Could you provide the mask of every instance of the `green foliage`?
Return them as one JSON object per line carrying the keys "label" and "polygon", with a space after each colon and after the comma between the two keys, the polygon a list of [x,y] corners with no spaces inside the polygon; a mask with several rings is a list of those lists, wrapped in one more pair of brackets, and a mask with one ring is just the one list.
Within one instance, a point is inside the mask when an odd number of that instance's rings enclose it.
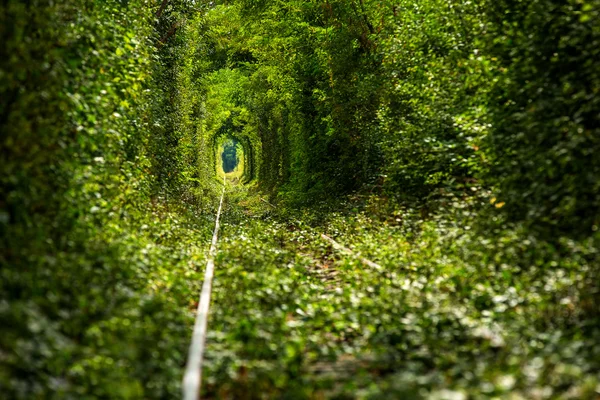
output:
{"label": "green foliage", "polygon": [[39,1],[33,2],[7,1],[0,7],[2,52],[0,70],[1,157],[0,244],[0,390],[5,398],[162,398],[179,396],[180,377],[187,344],[179,338],[186,337],[192,318],[187,309],[197,290],[196,267],[203,262],[203,247],[196,240],[209,234],[211,222],[197,216],[198,206],[151,201],[154,180],[147,151],[148,129],[158,122],[152,116],[154,86],[151,78],[156,62],[153,14],[146,1],[80,1],[61,2]]}
{"label": "green foliage", "polygon": [[598,221],[598,175],[594,155],[596,148],[598,66],[596,8],[592,3],[564,4],[553,0],[528,2],[460,2],[436,0],[423,2],[333,1],[318,3],[289,1],[276,3],[237,1],[214,7],[206,21],[217,50],[209,56],[215,69],[239,76],[244,81],[230,81],[238,94],[234,109],[245,109],[241,123],[251,137],[260,142],[255,162],[260,170],[258,179],[263,190],[276,191],[289,202],[310,201],[335,195],[366,184],[402,201],[422,202],[437,198],[445,191],[456,191],[468,196],[475,181],[495,187],[510,218],[581,235],[589,234]]}
{"label": "green foliage", "polygon": [[440,189],[463,190],[483,166],[476,152],[481,138],[487,131],[485,124],[485,91],[481,88],[488,83],[480,76],[485,70],[485,60],[476,56],[478,52],[472,39],[482,34],[480,10],[475,2],[450,2],[442,0],[425,2],[409,2],[405,5],[391,8],[381,17],[388,21],[378,39],[381,43],[379,48],[383,56],[383,72],[389,80],[378,114],[386,163],[384,183],[388,194],[415,202],[436,194]]}
{"label": "green foliage", "polygon": [[[328,18],[323,18],[321,5],[299,2],[264,4],[238,2],[215,7],[207,17],[209,32],[215,50],[209,56],[215,70],[210,76],[230,77],[226,87],[220,86],[207,101],[207,107],[223,107],[237,115],[237,125],[243,127],[242,133],[252,141],[253,162],[256,166],[256,177],[262,189],[271,192],[284,188],[287,198],[297,201],[304,201],[354,188],[370,174],[369,162],[378,155],[367,150],[375,146],[369,135],[359,136],[362,128],[369,129],[375,114],[377,86],[371,73],[377,66],[365,47],[356,46],[356,42],[365,29],[350,25],[338,27],[337,19],[351,19],[351,11],[342,3],[337,4]],[[221,98],[232,92],[237,95],[226,100]],[[369,81],[358,85],[364,79]]]}
{"label": "green foliage", "polygon": [[[596,398],[600,377],[598,234],[600,194],[599,134],[599,1],[312,0],[199,2],[190,0],[27,1],[7,0],[0,7],[0,392],[7,398],[178,398],[202,267],[224,172],[231,171],[207,353],[205,394],[217,398],[568,398]],[[369,270],[356,257],[339,254],[318,237],[324,231],[382,266],[382,271]]]}
{"label": "green foliage", "polygon": [[525,221],[551,234],[558,232],[572,232],[581,236],[587,236],[597,229],[600,212],[600,166],[597,154],[600,149],[599,115],[597,111],[600,106],[600,28],[596,22],[600,5],[597,1],[575,2],[537,0],[529,2],[495,1],[489,5],[489,33],[486,41],[490,54],[498,58],[498,72],[490,103],[490,119],[494,128],[488,139],[489,151],[494,162],[490,177],[500,190],[499,198],[506,203],[506,211],[511,219]]}

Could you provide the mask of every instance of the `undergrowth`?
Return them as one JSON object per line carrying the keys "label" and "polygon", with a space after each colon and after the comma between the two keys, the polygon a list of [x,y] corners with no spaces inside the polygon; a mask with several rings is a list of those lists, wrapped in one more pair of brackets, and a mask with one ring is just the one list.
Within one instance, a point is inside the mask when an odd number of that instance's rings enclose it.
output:
{"label": "undergrowth", "polygon": [[[219,256],[207,357],[207,397],[214,398],[410,398],[457,399],[498,397],[520,399],[595,399],[600,388],[600,334],[597,301],[597,236],[581,242],[561,238],[552,244],[537,239],[518,226],[505,224],[486,193],[465,199],[449,198],[449,206],[424,217],[421,211],[397,206],[375,196],[352,199],[327,212],[276,210],[254,195],[247,197],[239,193],[229,199]],[[324,232],[355,251],[355,256],[340,253],[320,237]],[[490,217],[484,229],[473,216],[475,211]],[[381,265],[381,271],[362,264],[360,256]],[[235,204],[236,197],[242,196],[239,206]]]}

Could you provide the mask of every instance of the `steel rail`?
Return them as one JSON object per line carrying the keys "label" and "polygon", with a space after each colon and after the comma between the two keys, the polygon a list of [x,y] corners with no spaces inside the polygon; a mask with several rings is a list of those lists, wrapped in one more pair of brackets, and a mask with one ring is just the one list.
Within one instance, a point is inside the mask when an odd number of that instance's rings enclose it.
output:
{"label": "steel rail", "polygon": [[206,340],[207,324],[211,297],[213,276],[214,276],[214,261],[217,250],[218,233],[220,224],[220,219],[226,187],[226,177],[224,176],[222,195],[216,217],[216,221],[204,276],[204,280],[197,309],[196,318],[183,381],[183,400],[199,400],[201,391],[203,358]]}

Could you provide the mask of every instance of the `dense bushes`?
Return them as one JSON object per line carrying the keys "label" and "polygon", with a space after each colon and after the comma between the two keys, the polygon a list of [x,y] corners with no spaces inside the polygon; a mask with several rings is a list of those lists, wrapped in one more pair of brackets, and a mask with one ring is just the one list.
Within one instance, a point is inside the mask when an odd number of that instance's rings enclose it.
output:
{"label": "dense bushes", "polygon": [[585,2],[565,2],[541,0],[529,2],[515,2],[495,1],[490,4],[487,13],[490,19],[487,46],[490,55],[498,59],[497,79],[490,97],[490,118],[493,128],[487,141],[493,165],[488,176],[501,190],[500,198],[506,202],[506,210],[511,219],[528,220],[542,229],[557,228],[561,231],[589,235],[599,222],[600,210],[599,184],[600,166],[597,154],[600,149],[600,123],[598,111],[600,104],[600,28],[596,22],[600,5],[597,1]]}
{"label": "dense bushes", "polygon": [[191,319],[187,312],[190,297],[196,292],[195,267],[203,259],[202,250],[194,243],[211,225],[192,213],[198,206],[154,201],[158,195],[154,188],[168,182],[153,172],[147,149],[149,127],[160,123],[156,110],[155,84],[156,42],[152,12],[145,1],[75,1],[63,2],[39,1],[7,1],[1,6],[0,107],[2,138],[1,150],[0,251],[0,390],[5,398],[161,398],[178,396],[180,371],[185,358],[186,338]]}

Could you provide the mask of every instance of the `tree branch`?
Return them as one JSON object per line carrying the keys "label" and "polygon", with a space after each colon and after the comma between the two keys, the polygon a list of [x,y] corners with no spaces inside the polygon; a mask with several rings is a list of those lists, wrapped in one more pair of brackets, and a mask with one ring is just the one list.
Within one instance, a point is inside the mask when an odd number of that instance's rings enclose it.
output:
{"label": "tree branch", "polygon": [[172,26],[168,33],[162,38],[159,41],[158,45],[164,45],[169,38],[175,34],[177,30],[185,20],[180,20]]}
{"label": "tree branch", "polygon": [[163,0],[159,9],[156,14],[156,17],[159,18],[161,18],[160,17],[164,11],[169,1],[170,0]]}

